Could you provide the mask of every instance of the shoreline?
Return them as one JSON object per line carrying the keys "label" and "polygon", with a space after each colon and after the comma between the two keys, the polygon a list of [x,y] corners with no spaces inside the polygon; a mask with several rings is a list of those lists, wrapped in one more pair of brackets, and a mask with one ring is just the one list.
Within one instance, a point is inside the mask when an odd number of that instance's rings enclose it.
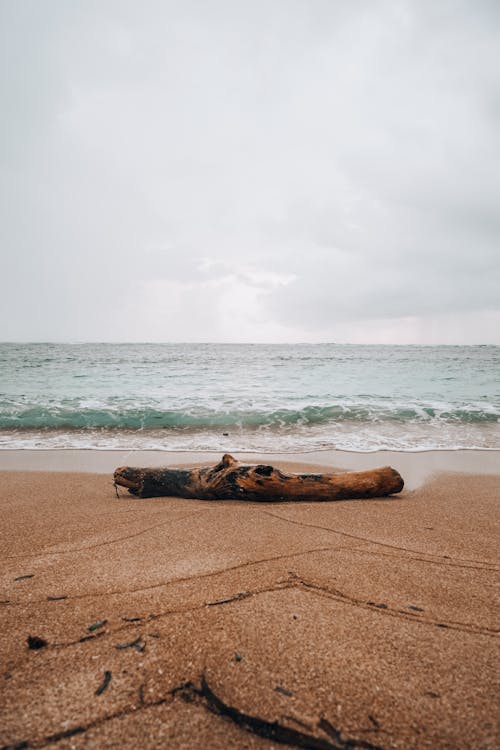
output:
{"label": "shoreline", "polygon": [[[378,448],[362,450],[347,448],[334,448],[328,447],[305,449],[268,451],[264,449],[259,450],[241,449],[228,449],[224,452],[258,455],[292,455],[330,452],[360,454],[385,453],[389,452],[406,454],[435,452],[439,453],[474,452],[500,452],[500,447],[473,447],[437,447],[406,449],[388,448]],[[59,446],[61,447],[22,447],[10,448],[0,447],[0,452],[27,451],[39,452],[46,451],[105,451],[124,452],[126,448],[100,447],[96,446],[88,447]],[[131,448],[128,452],[169,453],[219,453],[219,449],[194,448],[190,449],[178,448]]]}
{"label": "shoreline", "polygon": [[[412,451],[382,451],[360,452],[330,449],[301,452],[252,452],[234,451],[233,456],[242,463],[275,463],[278,467],[297,465],[296,471],[307,470],[322,471],[363,470],[391,464],[404,478],[406,489],[412,490],[422,485],[433,476],[445,473],[485,476],[500,475],[500,450],[468,449]],[[63,448],[59,449],[0,449],[0,472],[56,472],[106,474],[123,465],[158,467],[190,466],[215,463],[225,451],[112,450]]]}

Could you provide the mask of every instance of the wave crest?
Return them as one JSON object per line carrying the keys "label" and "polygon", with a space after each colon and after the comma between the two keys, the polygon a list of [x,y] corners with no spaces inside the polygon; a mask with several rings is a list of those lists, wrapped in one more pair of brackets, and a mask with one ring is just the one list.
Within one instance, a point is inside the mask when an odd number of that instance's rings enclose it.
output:
{"label": "wave crest", "polygon": [[67,407],[60,405],[33,405],[22,408],[11,406],[0,410],[0,429],[93,429],[97,428],[142,430],[153,429],[203,429],[258,428],[284,429],[299,425],[330,425],[347,422],[371,423],[386,422],[401,423],[421,423],[436,422],[446,424],[492,424],[500,422],[500,412],[491,406],[470,405],[466,406],[437,406],[426,404],[416,404],[409,406],[372,404],[309,405],[298,409],[285,408],[277,409],[236,410],[208,409],[193,410],[127,407],[123,408],[101,407]]}

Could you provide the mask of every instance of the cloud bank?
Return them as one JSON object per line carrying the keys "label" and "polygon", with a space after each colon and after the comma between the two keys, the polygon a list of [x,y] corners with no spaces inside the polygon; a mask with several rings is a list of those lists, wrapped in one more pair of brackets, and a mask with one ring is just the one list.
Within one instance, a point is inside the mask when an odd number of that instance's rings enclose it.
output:
{"label": "cloud bank", "polygon": [[500,4],[493,2],[403,0],[342,3],[320,0],[142,2],[5,0],[0,7],[0,103],[0,240],[4,283],[1,297],[0,340],[240,341],[350,341],[358,343],[500,343],[500,212],[500,97]]}

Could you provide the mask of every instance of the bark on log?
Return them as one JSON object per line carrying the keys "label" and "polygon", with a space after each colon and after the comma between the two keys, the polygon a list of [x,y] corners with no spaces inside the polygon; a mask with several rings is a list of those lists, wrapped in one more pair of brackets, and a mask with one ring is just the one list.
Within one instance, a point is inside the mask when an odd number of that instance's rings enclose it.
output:
{"label": "bark on log", "polygon": [[114,473],[115,485],[126,487],[132,495],[143,498],[149,497],[170,496],[208,500],[224,500],[235,499],[251,501],[324,501],[379,497],[400,492],[404,485],[403,479],[395,469],[387,467],[367,471],[332,474],[289,474],[267,465],[241,465],[230,454],[225,454],[220,462],[213,467],[205,467],[192,469],[144,468],[120,467]]}

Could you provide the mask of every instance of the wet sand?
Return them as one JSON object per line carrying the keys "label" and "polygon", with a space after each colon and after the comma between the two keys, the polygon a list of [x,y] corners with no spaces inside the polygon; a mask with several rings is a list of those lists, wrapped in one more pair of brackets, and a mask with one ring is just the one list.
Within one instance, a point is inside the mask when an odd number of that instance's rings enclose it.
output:
{"label": "wet sand", "polygon": [[[271,460],[282,469],[361,468],[389,463],[411,478],[402,495],[376,500],[284,504],[213,502],[167,498],[136,500],[122,491],[117,499],[108,470],[122,464],[200,464],[213,458],[206,455],[134,455],[82,452],[78,465],[76,452],[2,452],[0,456],[1,547],[0,600],[0,747],[247,748],[298,747],[497,748],[500,740],[497,704],[500,679],[498,627],[499,539],[499,480],[493,455],[450,459],[451,467],[440,454],[387,454],[304,455]],[[40,649],[27,648],[30,634],[48,642]],[[69,471],[79,465],[88,471]]]}

